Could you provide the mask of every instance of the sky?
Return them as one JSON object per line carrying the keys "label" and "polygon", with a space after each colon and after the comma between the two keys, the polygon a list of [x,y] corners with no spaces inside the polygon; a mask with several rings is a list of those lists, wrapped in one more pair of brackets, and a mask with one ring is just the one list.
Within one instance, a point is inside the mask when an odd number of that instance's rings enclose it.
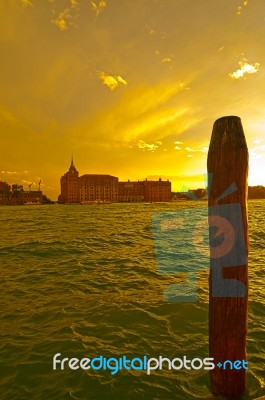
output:
{"label": "sky", "polygon": [[102,173],[117,176],[119,180],[158,179],[170,179],[174,191],[187,188],[204,187],[207,153],[214,121],[221,116],[236,115],[241,118],[248,145],[250,157],[249,185],[265,184],[265,169],[264,165],[265,147],[265,13],[264,0],[19,0],[0,0],[1,23],[0,28],[0,180],[24,185],[25,191],[32,182],[31,190],[37,189],[40,179],[43,192],[55,201],[60,191],[60,178],[69,168],[73,153],[75,166],[81,175],[87,173]]}

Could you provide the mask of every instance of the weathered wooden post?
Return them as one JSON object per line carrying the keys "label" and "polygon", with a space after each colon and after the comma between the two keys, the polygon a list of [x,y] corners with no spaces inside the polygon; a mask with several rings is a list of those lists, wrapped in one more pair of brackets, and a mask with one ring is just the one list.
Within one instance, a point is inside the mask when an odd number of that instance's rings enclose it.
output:
{"label": "weathered wooden post", "polygon": [[[209,148],[207,166],[209,176],[208,189],[208,197],[210,249],[209,302],[209,356],[214,358],[216,367],[210,373],[211,392],[218,394],[234,399],[239,397],[244,393],[246,384],[246,373],[247,365],[244,361],[246,357],[247,312],[248,294],[248,264],[247,260],[248,248],[247,202],[248,150],[240,118],[235,116],[228,116],[216,120],[214,124]],[[232,361],[225,363],[226,359]]]}

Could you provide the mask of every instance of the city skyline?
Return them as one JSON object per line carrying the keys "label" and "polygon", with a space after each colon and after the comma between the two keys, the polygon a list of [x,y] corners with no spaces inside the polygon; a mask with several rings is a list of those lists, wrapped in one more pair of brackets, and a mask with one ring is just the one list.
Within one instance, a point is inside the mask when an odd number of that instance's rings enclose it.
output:
{"label": "city skyline", "polygon": [[2,94],[0,101],[1,128],[0,165],[0,180],[27,186],[33,183],[32,189],[37,189],[40,179],[43,192],[55,201],[60,191],[60,178],[68,166],[72,152],[80,173],[117,175],[120,180],[169,179],[172,183],[172,191],[180,191],[185,185],[189,188],[205,187],[206,159],[214,120],[225,115],[237,115],[241,118],[249,149],[250,159],[249,185],[265,185],[264,151],[265,101],[263,94],[265,89],[265,58],[263,46],[265,10],[263,0],[250,0],[187,2],[180,0],[95,1],[83,0],[45,0],[41,3],[33,0],[9,0],[0,3],[0,9],[5,16],[0,27],[1,37],[0,47],[1,57],[0,75]]}

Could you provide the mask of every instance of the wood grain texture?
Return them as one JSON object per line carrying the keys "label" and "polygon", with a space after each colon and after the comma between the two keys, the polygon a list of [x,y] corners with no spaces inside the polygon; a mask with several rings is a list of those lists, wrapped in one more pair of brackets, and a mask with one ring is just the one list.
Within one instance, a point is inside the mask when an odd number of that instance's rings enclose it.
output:
{"label": "wood grain texture", "polygon": [[[249,245],[248,238],[247,207],[248,171],[248,152],[246,140],[240,118],[235,116],[228,116],[216,120],[214,124],[209,148],[207,164],[208,173],[213,173],[211,188],[208,202],[209,206],[238,203],[241,207],[245,243],[247,254]],[[236,279],[244,283],[247,292],[245,297],[214,297],[212,283],[212,259],[209,280],[209,355],[217,361],[223,362],[228,359],[233,360],[246,360],[247,311],[248,299],[248,265],[236,266],[225,267],[222,271],[223,278],[230,279]],[[215,394],[220,394],[232,399],[238,398],[245,391],[246,383],[246,369],[236,370],[226,370],[215,368],[210,374],[211,391]],[[233,183],[237,185],[237,190],[217,202],[216,199]]]}

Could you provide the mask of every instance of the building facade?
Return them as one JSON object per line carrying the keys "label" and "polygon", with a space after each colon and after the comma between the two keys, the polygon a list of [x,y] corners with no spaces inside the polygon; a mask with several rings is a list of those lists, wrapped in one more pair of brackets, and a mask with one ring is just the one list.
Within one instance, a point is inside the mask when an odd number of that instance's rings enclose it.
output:
{"label": "building facade", "polygon": [[94,201],[103,202],[118,202],[118,178],[110,175],[90,174],[85,174],[79,178],[79,200],[82,204],[82,202],[96,202]]}
{"label": "building facade", "polygon": [[167,181],[163,181],[162,181],[161,177],[158,181],[147,181],[149,180],[132,182],[131,181],[125,182],[119,182],[119,202],[139,202],[143,201],[150,202],[166,202],[171,201],[171,182]]}
{"label": "building facade", "polygon": [[74,164],[73,159],[72,159],[69,170],[62,176],[60,180],[61,186],[61,193],[59,196],[58,201],[61,203],[78,203],[80,202],[79,193],[79,173],[76,169]]}
{"label": "building facade", "polygon": [[72,159],[69,171],[62,176],[60,181],[61,185],[61,193],[58,198],[59,203],[81,203],[86,204],[96,202],[164,202],[171,201],[171,181],[162,181],[161,177],[158,181],[135,181],[119,182],[118,178],[107,174],[86,174],[79,177],[79,173],[76,169]]}
{"label": "building facade", "polygon": [[144,181],[144,191],[145,201],[152,202],[167,202],[172,200],[171,191],[171,182],[167,181],[163,181],[160,177],[158,181],[147,181],[149,180]]}
{"label": "building facade", "polygon": [[126,182],[119,182],[119,202],[140,202],[145,201],[145,199],[144,186],[142,181],[132,182],[129,180]]}
{"label": "building facade", "polygon": [[22,185],[19,185],[15,184],[11,187],[8,183],[0,181],[0,205],[13,205],[36,204],[42,204],[42,197],[43,199],[42,191],[34,191],[30,190],[26,191],[24,190]]}
{"label": "building facade", "polygon": [[61,193],[58,198],[59,203],[73,203],[114,202],[118,202],[118,178],[107,174],[86,174],[79,177],[79,173],[76,169],[72,158],[69,170],[62,176],[60,181],[61,185]]}
{"label": "building facade", "polygon": [[0,204],[2,205],[6,205],[10,204],[11,199],[12,195],[11,190],[11,186],[6,182],[0,181]]}

